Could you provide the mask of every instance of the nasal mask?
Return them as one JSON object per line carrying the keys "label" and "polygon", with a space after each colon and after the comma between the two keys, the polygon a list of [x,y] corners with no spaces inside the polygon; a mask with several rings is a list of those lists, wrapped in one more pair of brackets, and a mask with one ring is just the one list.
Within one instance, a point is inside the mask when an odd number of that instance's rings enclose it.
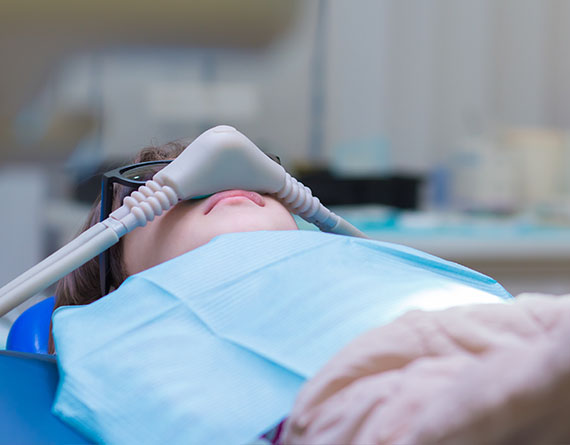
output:
{"label": "nasal mask", "polygon": [[225,190],[238,189],[254,191],[271,195],[281,202],[289,211],[316,225],[321,231],[366,238],[362,232],[321,204],[308,188],[294,178],[280,165],[272,160],[244,135],[231,126],[218,126],[203,133],[188,146],[174,161],[158,172],[148,181],[124,199],[122,206],[112,212],[106,220],[96,224],[63,247],[0,289],[0,316],[7,312],[118,242],[121,237],[132,230],[149,222],[181,201],[212,194]]}

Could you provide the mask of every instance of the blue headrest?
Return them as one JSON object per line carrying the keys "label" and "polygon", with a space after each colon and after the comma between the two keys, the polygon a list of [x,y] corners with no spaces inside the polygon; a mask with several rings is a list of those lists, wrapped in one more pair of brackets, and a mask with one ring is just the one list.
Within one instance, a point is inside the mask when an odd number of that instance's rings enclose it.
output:
{"label": "blue headrest", "polygon": [[33,353],[39,353],[48,354],[48,349],[49,333],[51,317],[55,301],[55,297],[50,297],[40,302],[29,308],[20,315],[13,324],[11,328],[7,339],[6,348],[8,350]]}

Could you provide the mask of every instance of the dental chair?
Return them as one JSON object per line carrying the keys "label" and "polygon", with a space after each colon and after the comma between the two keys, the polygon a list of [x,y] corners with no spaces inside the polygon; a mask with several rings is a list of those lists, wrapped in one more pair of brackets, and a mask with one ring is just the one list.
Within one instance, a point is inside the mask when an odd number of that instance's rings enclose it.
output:
{"label": "dental chair", "polygon": [[51,410],[59,378],[59,374],[55,357],[48,355],[49,326],[55,298],[51,297],[29,308],[15,321],[9,333],[5,350],[0,350],[0,380],[2,387],[0,394],[0,437],[4,443],[33,444],[47,443],[54,444],[82,444],[89,443],[84,437],[53,415]]}

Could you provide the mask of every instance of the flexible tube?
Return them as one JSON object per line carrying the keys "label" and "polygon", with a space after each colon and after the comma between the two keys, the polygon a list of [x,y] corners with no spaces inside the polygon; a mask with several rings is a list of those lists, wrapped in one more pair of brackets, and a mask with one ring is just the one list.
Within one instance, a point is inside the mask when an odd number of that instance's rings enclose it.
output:
{"label": "flexible tube", "polygon": [[151,180],[124,199],[124,204],[110,215],[105,221],[98,223],[58,250],[38,264],[16,278],[0,289],[0,316],[5,314],[26,300],[118,242],[119,238],[136,227],[144,225],[173,206],[179,201],[175,191],[171,187],[161,185]]}
{"label": "flexible tube", "polygon": [[8,283],[0,289],[0,298],[9,291],[20,285],[26,280],[31,279],[45,268],[69,254],[85,243],[105,230],[106,226],[101,223],[98,223],[86,231],[81,234],[73,240],[52,254],[39,263]]}
{"label": "flexible tube", "polygon": [[331,233],[335,233],[336,234],[352,236],[362,238],[369,238],[369,237],[353,225],[341,217],[334,215],[338,217],[338,221],[336,225],[331,229]]}
{"label": "flexible tube", "polygon": [[285,182],[283,186],[274,196],[284,204],[291,212],[300,216],[307,221],[315,225],[321,230],[327,232],[364,238],[368,238],[365,234],[348,222],[324,206],[317,198],[312,195],[312,191],[290,175],[289,173],[285,173]]}
{"label": "flexible tube", "polygon": [[32,278],[24,279],[18,278],[18,284],[11,286],[6,292],[4,288],[0,289],[0,315],[3,315],[30,297],[61,278],[68,273],[111,246],[117,242],[119,238],[115,232],[109,228],[105,228],[104,230],[80,245],[71,251],[64,254],[57,252],[56,261],[49,257],[37,266],[38,268]]}

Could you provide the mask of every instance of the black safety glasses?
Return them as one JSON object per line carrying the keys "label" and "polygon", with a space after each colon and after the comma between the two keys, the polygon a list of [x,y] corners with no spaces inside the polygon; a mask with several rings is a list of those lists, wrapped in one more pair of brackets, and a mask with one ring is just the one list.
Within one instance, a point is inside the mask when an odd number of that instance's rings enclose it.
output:
{"label": "black safety glasses", "polygon": [[[102,177],[100,221],[107,219],[112,211],[114,202],[122,203],[125,197],[129,195],[132,191],[143,185],[162,169],[173,161],[171,160],[159,160],[133,164],[117,168],[104,173]],[[109,292],[111,280],[110,259],[109,248],[99,255],[100,288],[103,296]],[[264,153],[270,158],[281,165],[280,159],[277,155]],[[120,188],[115,199],[115,185],[119,185]]]}
{"label": "black safety glasses", "polygon": [[134,189],[136,189],[152,178],[157,173],[173,160],[161,160],[159,161],[152,161],[128,165],[114,169],[103,174],[102,178],[101,201],[101,214],[100,221],[105,220],[109,215],[113,209],[114,195],[114,185],[118,184],[122,185],[123,193],[119,193],[118,202],[121,202]]}
{"label": "black safety glasses", "polygon": [[[158,172],[173,160],[161,160],[159,161],[152,161],[133,164],[117,168],[104,173],[102,177],[101,194],[100,221],[103,221],[108,218],[113,209],[113,204],[115,201],[121,203],[126,196],[152,178]],[[109,292],[111,280],[110,260],[110,251],[108,249],[99,255],[100,288],[103,296]],[[115,200],[115,183],[121,186]]]}

